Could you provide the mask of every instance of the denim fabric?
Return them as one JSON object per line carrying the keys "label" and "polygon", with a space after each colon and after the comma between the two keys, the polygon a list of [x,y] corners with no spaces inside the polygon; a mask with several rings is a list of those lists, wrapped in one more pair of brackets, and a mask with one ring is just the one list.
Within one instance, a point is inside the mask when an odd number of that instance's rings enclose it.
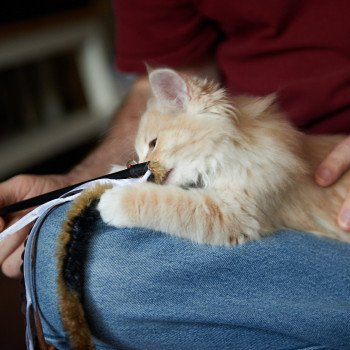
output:
{"label": "denim fabric", "polygon": [[[350,244],[319,238],[307,233],[288,231],[280,231],[259,241],[251,242],[235,247],[216,247],[195,244],[189,241],[164,234],[143,229],[117,229],[104,224],[101,220],[91,242],[85,273],[85,298],[88,317],[98,349],[220,349],[350,349]],[[55,210],[43,225],[38,243],[36,271],[36,287],[42,322],[46,338],[59,349],[69,349],[66,336],[61,324],[57,305],[56,284],[56,237],[68,206],[66,203]]]}

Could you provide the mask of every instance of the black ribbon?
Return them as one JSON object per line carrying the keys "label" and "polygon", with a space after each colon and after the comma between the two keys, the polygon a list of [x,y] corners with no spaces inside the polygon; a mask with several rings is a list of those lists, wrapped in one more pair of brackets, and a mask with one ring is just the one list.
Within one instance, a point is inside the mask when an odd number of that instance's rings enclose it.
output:
{"label": "black ribbon", "polygon": [[51,200],[58,198],[63,195],[67,192],[73,190],[77,187],[88,182],[101,179],[114,179],[116,180],[130,178],[136,178],[140,177],[146,173],[148,169],[148,162],[136,164],[124,170],[112,173],[105,175],[92,179],[75,184],[43,194],[21,201],[15,203],[4,207],[0,208],[0,216],[4,216],[12,213],[37,206],[45,203]]}

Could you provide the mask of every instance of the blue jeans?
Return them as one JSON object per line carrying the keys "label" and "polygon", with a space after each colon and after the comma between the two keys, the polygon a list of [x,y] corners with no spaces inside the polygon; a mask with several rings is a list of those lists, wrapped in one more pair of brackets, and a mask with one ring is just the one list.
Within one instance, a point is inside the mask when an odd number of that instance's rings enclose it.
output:
{"label": "blue jeans", "polygon": [[[98,349],[181,349],[243,349],[350,349],[350,244],[316,237],[310,234],[286,230],[277,232],[266,238],[234,247],[216,247],[196,244],[183,239],[143,229],[118,229],[108,226],[100,220],[89,247],[85,276],[85,299],[88,318]],[[44,223],[39,237],[35,278],[38,304],[46,340],[60,349],[69,349],[68,340],[61,323],[57,304],[55,255],[57,236],[69,203],[55,209]]]}

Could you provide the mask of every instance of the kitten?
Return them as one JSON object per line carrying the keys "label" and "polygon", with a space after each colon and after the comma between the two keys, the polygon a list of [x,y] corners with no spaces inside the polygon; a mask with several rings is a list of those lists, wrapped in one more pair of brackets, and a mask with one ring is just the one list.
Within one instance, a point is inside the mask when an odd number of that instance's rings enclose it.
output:
{"label": "kitten", "polygon": [[350,235],[337,226],[337,214],[350,186],[350,172],[345,173],[332,187],[322,188],[314,183],[313,176],[316,167],[344,136],[309,136],[298,131],[291,125],[275,103],[275,96],[257,97],[244,96],[232,98],[214,83],[199,78],[182,76],[170,69],[157,69],[148,74],[153,95],[141,119],[135,143],[135,147],[140,161],[158,161],[167,171],[166,180],[160,185],[148,182],[125,188],[113,188],[106,191],[102,196],[98,206],[102,219],[106,222],[117,227],[141,227],[161,231],[197,242],[218,245],[232,245],[259,238],[282,227],[311,232],[319,235],[350,242]]}

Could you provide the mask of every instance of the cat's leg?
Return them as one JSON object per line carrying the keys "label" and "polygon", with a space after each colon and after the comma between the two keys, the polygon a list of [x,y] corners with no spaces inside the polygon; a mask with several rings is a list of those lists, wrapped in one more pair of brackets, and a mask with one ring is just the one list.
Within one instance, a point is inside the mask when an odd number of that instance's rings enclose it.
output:
{"label": "cat's leg", "polygon": [[219,245],[231,245],[243,242],[247,240],[259,238],[259,231],[260,227],[256,219],[248,214],[247,210],[237,202],[228,205],[215,194],[198,189],[187,190],[172,186],[161,186],[150,183],[144,183],[128,187],[115,187],[105,192],[102,196],[98,206],[102,219],[107,223],[117,227],[142,227],[160,231],[186,238],[199,243],[205,243]]}

